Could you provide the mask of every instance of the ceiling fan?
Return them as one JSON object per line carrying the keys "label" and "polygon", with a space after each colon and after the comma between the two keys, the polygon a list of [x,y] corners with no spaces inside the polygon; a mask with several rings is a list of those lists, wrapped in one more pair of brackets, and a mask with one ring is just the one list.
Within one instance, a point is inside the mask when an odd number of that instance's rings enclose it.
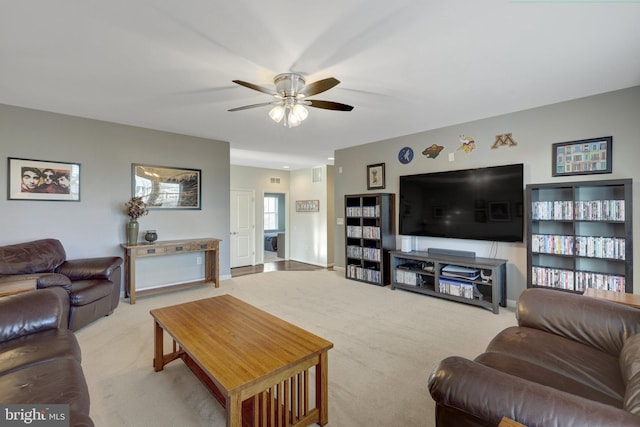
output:
{"label": "ceiling fan", "polygon": [[275,90],[239,80],[232,80],[237,84],[254,90],[272,95],[276,99],[273,101],[239,107],[227,110],[231,112],[265,106],[274,105],[268,114],[274,121],[278,123],[284,120],[283,125],[291,128],[299,125],[308,117],[308,112],[305,106],[340,111],[350,111],[355,107],[348,105],[331,101],[311,100],[305,98],[327,91],[339,84],[339,80],[332,77],[320,80],[306,85],[304,78],[298,73],[282,73],[274,77]]}

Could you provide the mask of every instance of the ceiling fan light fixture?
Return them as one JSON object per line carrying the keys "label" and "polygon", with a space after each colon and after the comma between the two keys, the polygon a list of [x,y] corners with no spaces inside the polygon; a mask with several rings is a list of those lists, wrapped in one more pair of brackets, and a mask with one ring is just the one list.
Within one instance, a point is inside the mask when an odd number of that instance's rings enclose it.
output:
{"label": "ceiling fan light fixture", "polygon": [[277,123],[278,123],[282,120],[285,115],[285,108],[281,105],[277,105],[271,109],[269,113],[270,118]]}
{"label": "ceiling fan light fixture", "polygon": [[300,120],[300,121],[304,121],[308,116],[309,115],[308,111],[302,104],[298,103],[297,103],[293,106],[292,113],[298,116]]}
{"label": "ceiling fan light fixture", "polygon": [[274,105],[269,112],[270,118],[277,123],[282,122],[284,126],[289,128],[298,126],[308,117],[309,113],[306,106],[329,110],[350,111],[354,108],[348,105],[330,101],[309,100],[305,98],[327,91],[341,82],[332,77],[320,80],[307,85],[303,77],[296,73],[281,73],[274,78],[275,92],[268,88],[239,80],[232,80],[237,84],[254,90],[272,95],[278,100],[274,102],[265,102],[231,109],[228,111],[238,111],[270,105]]}

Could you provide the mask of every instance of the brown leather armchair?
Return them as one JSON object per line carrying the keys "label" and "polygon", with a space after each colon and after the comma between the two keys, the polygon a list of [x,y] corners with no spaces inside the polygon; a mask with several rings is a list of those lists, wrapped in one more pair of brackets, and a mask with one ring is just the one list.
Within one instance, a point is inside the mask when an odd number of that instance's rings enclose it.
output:
{"label": "brown leather armchair", "polygon": [[94,424],[90,417],[90,403],[89,392],[81,365],[81,351],[73,332],[67,328],[69,308],[68,294],[60,286],[7,297],[0,298],[0,401],[4,404],[69,404],[69,426],[78,427],[93,427]]}
{"label": "brown leather armchair", "polygon": [[438,363],[428,379],[429,392],[436,403],[436,423],[437,427],[496,426],[504,415],[529,427],[568,426],[640,426],[640,310],[619,304],[574,294],[538,288],[525,290],[520,296],[517,307],[518,326],[505,329],[492,339],[485,352],[472,361],[459,357],[449,357]]}
{"label": "brown leather armchair", "polygon": [[68,326],[75,331],[104,316],[111,314],[118,305],[121,285],[121,271],[122,257],[107,257],[67,260],[65,251],[60,241],[55,239],[43,239],[30,242],[0,247],[0,286],[6,280],[35,280],[38,290],[54,286],[65,288],[69,296],[70,304]]}

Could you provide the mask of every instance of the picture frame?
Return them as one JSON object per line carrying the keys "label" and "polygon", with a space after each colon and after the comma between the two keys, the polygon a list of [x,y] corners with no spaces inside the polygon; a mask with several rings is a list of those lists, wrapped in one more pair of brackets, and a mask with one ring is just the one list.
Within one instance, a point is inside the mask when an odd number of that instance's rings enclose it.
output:
{"label": "picture frame", "polygon": [[384,189],[385,187],[385,163],[379,163],[377,164],[367,165],[367,190]]}
{"label": "picture frame", "polygon": [[612,136],[596,138],[557,143],[552,144],[552,177],[562,176],[612,173]]}
{"label": "picture frame", "polygon": [[80,201],[80,164],[60,161],[55,161],[15,158],[8,157],[8,191],[7,200],[63,201]]}
{"label": "picture frame", "polygon": [[319,200],[299,200],[297,201],[296,202],[296,212],[319,212]]}
{"label": "picture frame", "polygon": [[133,164],[132,165],[132,197],[141,197],[149,210],[201,210],[201,170],[197,169],[141,164]]}

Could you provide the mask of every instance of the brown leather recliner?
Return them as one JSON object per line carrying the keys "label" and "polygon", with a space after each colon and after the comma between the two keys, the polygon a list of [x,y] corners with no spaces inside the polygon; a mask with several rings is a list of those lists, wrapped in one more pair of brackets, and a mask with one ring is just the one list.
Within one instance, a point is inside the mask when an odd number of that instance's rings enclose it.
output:
{"label": "brown leather recliner", "polygon": [[36,281],[38,289],[56,286],[62,287],[68,292],[70,303],[68,327],[75,331],[104,316],[111,314],[118,305],[120,294],[122,257],[105,257],[67,260],[65,251],[60,241],[55,239],[43,239],[30,242],[0,247],[0,288],[3,281],[32,279]]}
{"label": "brown leather recliner", "polygon": [[472,360],[459,357],[449,357],[438,363],[428,379],[428,388],[436,404],[436,426],[441,427],[496,426],[504,415],[529,427],[568,426],[591,427],[640,426],[640,310],[619,304],[580,295],[538,288],[524,290],[517,305],[518,326],[507,328],[494,337],[484,353]]}
{"label": "brown leather recliner", "polygon": [[48,289],[38,290],[8,297],[0,298],[0,401],[4,404],[19,404],[26,408],[31,404],[69,404],[69,427],[93,427],[94,424],[90,417],[90,401],[88,388],[81,365],[81,351],[73,332],[67,328],[69,309],[68,295],[60,286]]}

